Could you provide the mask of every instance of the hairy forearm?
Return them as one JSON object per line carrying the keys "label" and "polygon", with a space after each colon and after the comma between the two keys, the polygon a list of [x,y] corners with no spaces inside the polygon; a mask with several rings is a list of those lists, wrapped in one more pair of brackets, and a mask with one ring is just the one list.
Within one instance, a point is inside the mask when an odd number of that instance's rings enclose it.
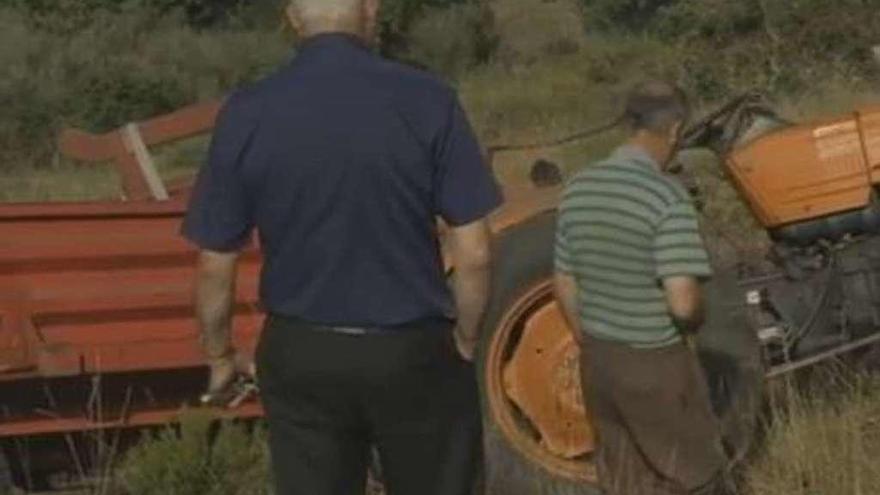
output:
{"label": "hairy forearm", "polygon": [[203,348],[207,356],[214,358],[223,356],[228,353],[231,346],[231,324],[235,290],[235,283],[234,260],[231,267],[227,259],[218,265],[216,260],[203,260],[200,264],[196,288],[196,315],[199,323]]}
{"label": "hairy forearm", "polygon": [[490,289],[491,270],[488,263],[458,267],[453,276],[453,293],[458,312],[458,330],[463,338],[470,340],[476,340],[479,336],[480,327],[488,304]]}

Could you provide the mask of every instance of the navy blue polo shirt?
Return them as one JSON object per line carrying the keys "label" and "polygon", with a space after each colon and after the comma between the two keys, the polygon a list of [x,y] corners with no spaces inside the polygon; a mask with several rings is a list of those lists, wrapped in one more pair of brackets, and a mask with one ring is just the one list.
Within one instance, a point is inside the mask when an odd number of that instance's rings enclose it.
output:
{"label": "navy blue polo shirt", "polygon": [[485,217],[502,202],[500,192],[454,91],[432,75],[383,59],[354,37],[329,33],[306,40],[293,61],[269,77],[230,96],[218,117],[207,162],[199,173],[182,233],[202,249],[224,252],[240,250],[249,242],[256,227],[264,255],[260,299],[268,312],[328,325],[397,325],[429,318],[454,317],[452,297],[446,282],[438,246],[436,217],[458,227]]}

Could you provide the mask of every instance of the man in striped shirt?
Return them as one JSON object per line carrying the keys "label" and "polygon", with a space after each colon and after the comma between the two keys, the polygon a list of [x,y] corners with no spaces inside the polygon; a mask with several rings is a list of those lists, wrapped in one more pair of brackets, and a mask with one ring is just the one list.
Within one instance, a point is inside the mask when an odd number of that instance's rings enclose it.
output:
{"label": "man in striped shirt", "polygon": [[675,155],[678,132],[688,116],[688,106],[683,92],[672,85],[650,81],[635,88],[628,99],[625,117],[633,132],[627,143],[606,159],[578,173],[567,186],[560,209],[556,246],[556,290],[576,338],[582,345],[582,369],[586,403],[590,406],[600,439],[596,462],[605,495],[716,493],[725,465],[717,419],[713,415],[704,377],[691,350],[685,344],[684,334],[695,332],[703,322],[699,282],[712,273],[700,233],[695,209],[685,188],[666,172]]}

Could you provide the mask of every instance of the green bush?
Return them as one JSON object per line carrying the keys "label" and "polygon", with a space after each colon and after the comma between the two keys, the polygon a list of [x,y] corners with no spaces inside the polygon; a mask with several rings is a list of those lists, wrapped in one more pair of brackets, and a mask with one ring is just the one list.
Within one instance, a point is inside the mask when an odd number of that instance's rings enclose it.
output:
{"label": "green bush", "polygon": [[777,0],[583,0],[587,25],[594,30],[654,37],[678,49],[682,73],[689,86],[705,99],[718,99],[752,88],[762,89],[773,94],[797,94],[830,79],[841,79],[859,83],[876,79],[878,66],[873,60],[871,49],[878,41],[876,27],[880,21],[880,13],[875,2],[860,0],[829,2],[822,0],[800,0],[796,2]]}
{"label": "green bush", "polygon": [[478,3],[468,3],[445,8],[433,7],[426,10],[410,27],[406,37],[407,41],[402,57],[419,63],[435,71],[451,77],[461,76],[466,71],[489,61],[499,41],[494,30],[492,13],[486,6]]}
{"label": "green bush", "polygon": [[587,25],[591,28],[609,31],[615,31],[638,30],[643,29],[650,24],[657,11],[665,6],[676,2],[676,0],[583,0]]}
{"label": "green bush", "polygon": [[128,495],[261,495],[269,493],[269,458],[263,429],[252,432],[243,426],[230,423],[217,423],[213,417],[197,414],[186,415],[179,427],[167,427],[155,436],[148,437],[126,454],[118,470],[118,482],[122,492]]}
{"label": "green bush", "polygon": [[220,31],[201,31],[188,27],[176,16],[162,16],[147,8],[127,8],[116,13],[100,10],[80,15],[72,8],[69,17],[53,15],[51,29],[35,29],[25,13],[11,9],[0,9],[0,103],[5,110],[0,116],[0,167],[49,165],[53,160],[57,131],[64,126],[78,126],[97,132],[109,130],[127,122],[150,117],[199,101],[220,97],[231,89],[270,71],[288,56],[292,42],[277,31],[247,28],[231,28]]}

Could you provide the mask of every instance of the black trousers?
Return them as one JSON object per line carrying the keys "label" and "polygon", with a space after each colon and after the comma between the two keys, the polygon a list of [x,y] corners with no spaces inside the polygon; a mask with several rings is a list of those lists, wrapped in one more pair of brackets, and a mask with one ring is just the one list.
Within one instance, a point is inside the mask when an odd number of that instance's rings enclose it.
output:
{"label": "black trousers", "polygon": [[320,330],[300,322],[274,317],[269,318],[257,351],[258,376],[269,425],[269,440],[277,495],[362,495],[365,491],[367,467],[372,446],[378,450],[388,495],[470,495],[482,462],[482,425],[474,367],[457,356],[448,324],[365,335],[348,335]]}

